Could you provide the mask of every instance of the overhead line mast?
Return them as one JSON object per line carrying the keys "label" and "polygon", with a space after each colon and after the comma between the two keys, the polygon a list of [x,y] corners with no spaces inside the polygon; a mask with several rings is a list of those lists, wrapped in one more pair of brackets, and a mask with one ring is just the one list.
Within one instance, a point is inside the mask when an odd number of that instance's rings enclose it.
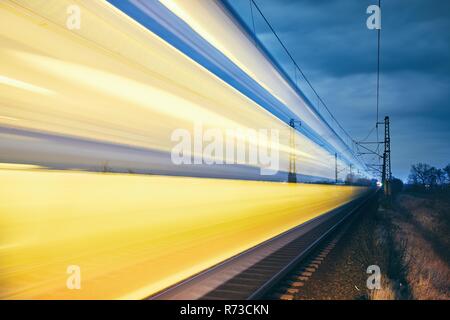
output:
{"label": "overhead line mast", "polygon": [[390,196],[391,194],[391,182],[392,178],[391,169],[391,159],[390,136],[390,121],[388,116],[386,116],[384,121],[385,131],[383,161],[383,171],[382,175],[384,190],[384,192],[386,196]]}
{"label": "overhead line mast", "polygon": [[289,160],[289,165],[288,182],[295,183],[297,182],[296,158],[295,149],[296,149],[295,136],[295,127],[297,122],[300,126],[302,124],[299,120],[291,119],[289,124],[291,128],[290,133],[290,146],[291,150]]}

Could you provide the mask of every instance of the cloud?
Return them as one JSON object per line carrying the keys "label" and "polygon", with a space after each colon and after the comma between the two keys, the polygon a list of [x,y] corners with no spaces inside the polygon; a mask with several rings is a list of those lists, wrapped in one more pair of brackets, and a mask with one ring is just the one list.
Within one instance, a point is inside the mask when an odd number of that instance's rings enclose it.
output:
{"label": "cloud", "polygon": [[[436,1],[432,3],[419,0],[398,0],[394,1],[382,1],[380,118],[386,114],[392,118],[392,161],[394,174],[406,179],[411,164],[422,160],[438,167],[450,162],[450,125],[450,34],[450,1]],[[376,66],[377,32],[366,28],[366,7],[378,1],[372,0],[341,1],[337,0],[255,0],[259,6],[332,111],[351,135],[357,139],[363,138],[375,124],[376,112]],[[255,25],[258,36],[275,55],[282,65],[289,65],[289,61],[254,9]],[[246,21],[250,22],[249,0],[234,0],[230,2]]]}

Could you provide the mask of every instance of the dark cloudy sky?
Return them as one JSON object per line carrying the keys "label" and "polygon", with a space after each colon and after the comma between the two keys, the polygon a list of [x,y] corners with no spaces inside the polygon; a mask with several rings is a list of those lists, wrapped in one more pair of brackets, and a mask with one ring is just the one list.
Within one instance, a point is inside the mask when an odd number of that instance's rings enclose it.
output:
{"label": "dark cloudy sky", "polygon": [[[450,0],[383,0],[382,5],[380,116],[389,115],[391,119],[392,149],[392,169],[394,175],[406,180],[411,163],[424,162],[440,167],[450,163]],[[368,30],[366,26],[366,7],[379,1],[373,0],[255,0],[303,70],[336,117],[356,140],[364,139],[375,124],[376,114],[376,51],[377,35],[375,30]],[[288,61],[268,29],[254,10],[256,31],[259,37],[284,65]],[[246,21],[251,21],[249,0],[231,0],[232,4]],[[377,140],[373,134],[368,140]]]}

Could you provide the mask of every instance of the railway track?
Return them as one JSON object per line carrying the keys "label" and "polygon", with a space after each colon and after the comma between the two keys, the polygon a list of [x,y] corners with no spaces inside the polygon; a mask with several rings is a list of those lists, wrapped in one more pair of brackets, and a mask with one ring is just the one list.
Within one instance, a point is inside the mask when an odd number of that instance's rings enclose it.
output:
{"label": "railway track", "polygon": [[231,300],[266,299],[277,286],[295,268],[343,222],[356,212],[362,208],[375,197],[375,191],[367,195],[309,221],[250,249],[194,276],[147,298],[149,299],[176,300],[186,299],[191,300]]}
{"label": "railway track", "polygon": [[[345,233],[346,233],[350,226],[357,217],[356,212],[346,219],[346,223],[341,224],[321,241],[311,253],[307,255],[300,261],[279,281],[261,298],[265,300],[288,300],[301,299],[300,295],[303,287],[320,267]],[[365,209],[368,205],[362,206]],[[356,211],[360,212],[362,208]]]}

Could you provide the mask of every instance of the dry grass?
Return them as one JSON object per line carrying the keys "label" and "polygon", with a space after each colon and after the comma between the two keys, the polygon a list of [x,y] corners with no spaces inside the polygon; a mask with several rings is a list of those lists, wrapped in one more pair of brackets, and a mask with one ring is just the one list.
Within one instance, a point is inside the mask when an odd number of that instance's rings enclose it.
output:
{"label": "dry grass", "polygon": [[385,277],[383,277],[381,283],[381,289],[374,290],[370,290],[368,294],[368,299],[371,300],[395,300],[398,298],[399,294],[395,288],[395,285],[392,283],[393,282]]}
{"label": "dry grass", "polygon": [[407,285],[406,276],[406,269],[403,263],[404,251],[404,246],[396,245],[394,237],[395,231],[391,219],[392,215],[389,210],[385,210],[381,209],[365,216],[355,227],[356,231],[353,237],[353,242],[356,247],[355,251],[358,254],[351,258],[357,260],[359,264],[366,267],[370,265],[376,265],[380,267],[381,273],[381,289],[367,290],[363,298],[373,300],[388,300],[407,299],[410,297]]}
{"label": "dry grass", "polygon": [[415,196],[402,194],[396,201],[396,210],[393,211],[392,222],[397,231],[394,238],[397,247],[399,243],[406,243],[404,250],[403,264],[407,266],[406,279],[413,299],[424,300],[446,300],[450,299],[450,270],[448,258],[448,236],[449,232],[447,224],[447,216],[450,212],[445,209],[447,204]]}
{"label": "dry grass", "polygon": [[395,226],[392,222],[392,211],[380,209],[377,213],[376,218],[376,225],[374,231],[374,247],[376,248],[379,264],[382,271],[381,285],[381,289],[377,290],[368,290],[368,298],[372,300],[389,300],[410,299],[409,287],[406,278],[407,264],[405,263],[406,243],[396,239],[395,235],[397,231]]}

